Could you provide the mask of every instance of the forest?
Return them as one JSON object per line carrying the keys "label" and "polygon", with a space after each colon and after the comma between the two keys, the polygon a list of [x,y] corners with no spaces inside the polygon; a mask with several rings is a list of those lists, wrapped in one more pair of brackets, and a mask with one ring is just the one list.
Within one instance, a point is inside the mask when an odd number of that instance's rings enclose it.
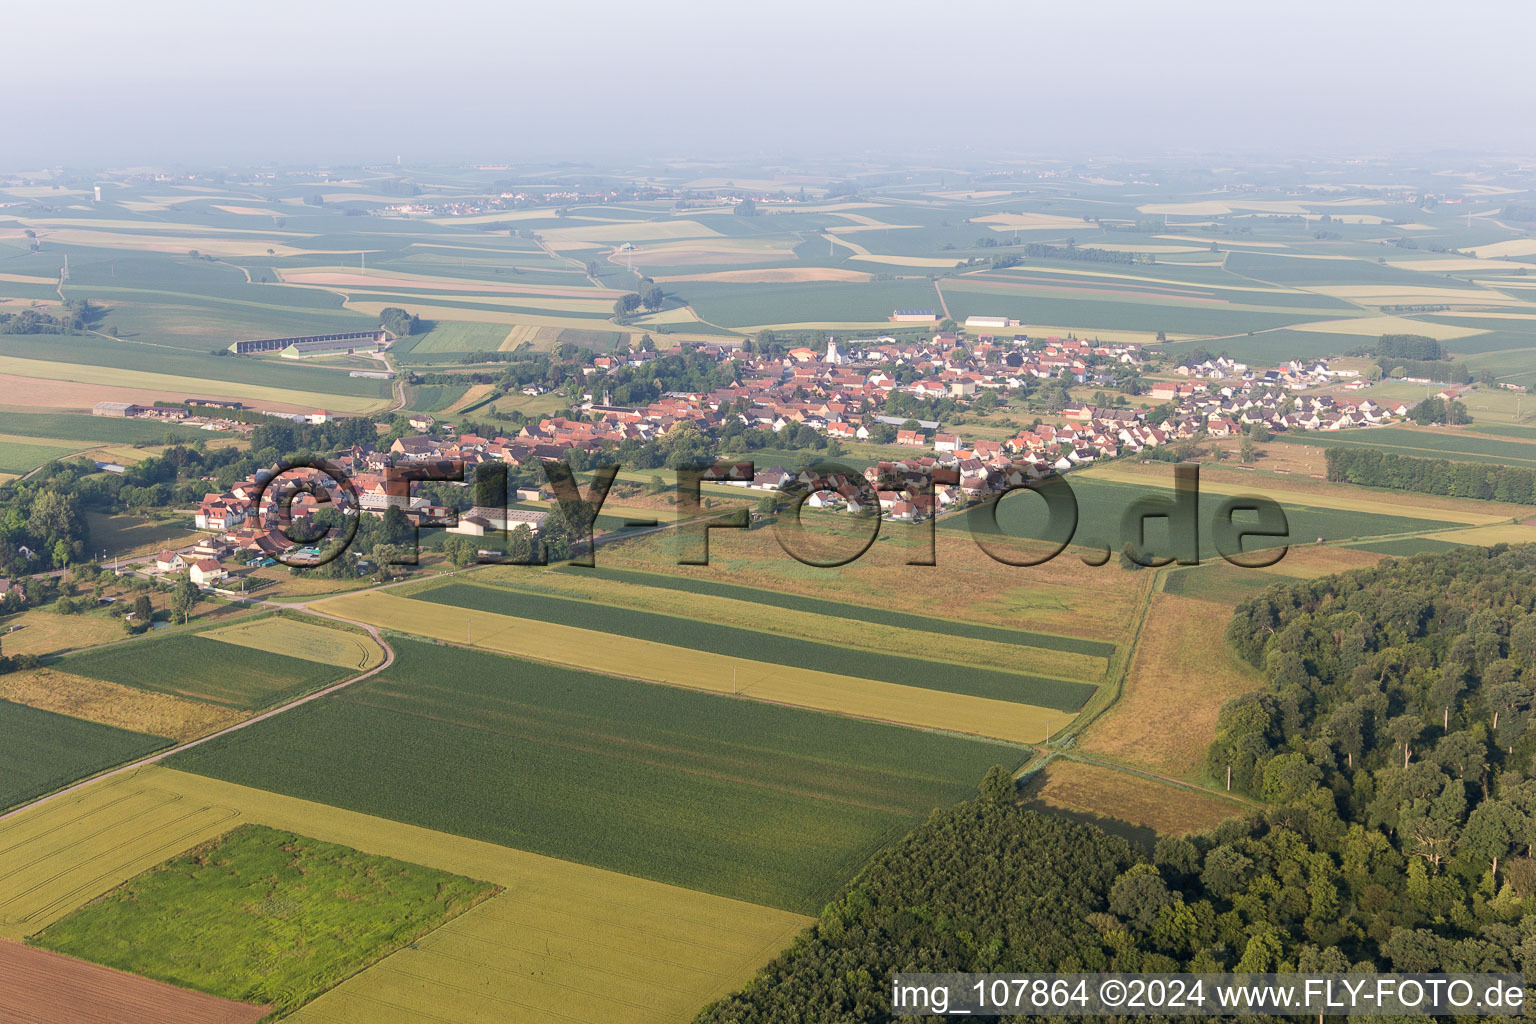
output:
{"label": "forest", "polygon": [[1232,767],[1233,788],[1262,801],[1262,810],[1194,836],[1160,838],[1151,856],[1094,826],[1059,820],[1019,807],[1007,772],[993,768],[976,799],[933,815],[925,825],[878,857],[792,946],[742,991],[705,1010],[697,1024],[891,1021],[885,986],[894,971],[1530,971],[1536,968],[1536,779],[1532,779],[1536,669],[1536,548],[1497,546],[1381,562],[1376,568],[1277,585],[1237,606],[1226,633],[1239,655],[1263,669],[1265,685],[1225,706],[1205,765],[1214,779]]}

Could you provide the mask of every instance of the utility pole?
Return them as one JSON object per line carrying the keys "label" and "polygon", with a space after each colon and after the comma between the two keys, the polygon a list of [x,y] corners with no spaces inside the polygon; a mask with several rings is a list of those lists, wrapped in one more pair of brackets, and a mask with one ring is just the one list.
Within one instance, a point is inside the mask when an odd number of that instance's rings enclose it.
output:
{"label": "utility pole", "polygon": [[1231,765],[1229,764],[1226,768],[1226,790],[1231,791]]}

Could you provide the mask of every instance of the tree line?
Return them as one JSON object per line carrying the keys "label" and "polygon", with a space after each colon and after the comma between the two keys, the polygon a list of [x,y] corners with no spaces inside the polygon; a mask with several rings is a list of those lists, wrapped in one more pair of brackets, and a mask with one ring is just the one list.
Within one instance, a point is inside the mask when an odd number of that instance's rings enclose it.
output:
{"label": "tree line", "polygon": [[1450,460],[1399,455],[1370,448],[1338,446],[1326,450],[1326,477],[1330,481],[1448,496],[1500,501],[1518,504],[1536,504],[1536,473],[1529,469],[1492,463],[1454,462]]}

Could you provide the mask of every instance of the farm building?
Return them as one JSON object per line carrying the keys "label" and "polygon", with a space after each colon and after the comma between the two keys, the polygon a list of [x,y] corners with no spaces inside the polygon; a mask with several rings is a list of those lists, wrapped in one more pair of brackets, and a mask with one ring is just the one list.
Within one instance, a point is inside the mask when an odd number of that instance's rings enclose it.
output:
{"label": "farm building", "polygon": [[895,322],[937,322],[938,318],[937,313],[931,309],[896,309],[890,319]]}
{"label": "farm building", "polygon": [[513,531],[519,526],[525,525],[536,535],[548,513],[543,511],[519,509],[503,509],[485,506],[476,506],[467,513],[460,515],[458,525],[447,528],[447,532],[472,536],[483,536],[489,533],[499,533]]}
{"label": "farm building", "polygon": [[92,409],[92,416],[123,418],[132,417],[146,411],[144,407],[132,403],[112,402],[101,402],[94,405]]}
{"label": "farm building", "polygon": [[973,315],[967,317],[965,323],[966,328],[1006,328],[1014,325],[1009,317],[994,316]]}
{"label": "farm building", "polygon": [[337,334],[238,341],[231,344],[228,350],[236,354],[250,354],[266,352],[292,352],[299,355],[334,352],[378,351],[387,344],[388,336],[382,327],[373,331],[341,333]]}

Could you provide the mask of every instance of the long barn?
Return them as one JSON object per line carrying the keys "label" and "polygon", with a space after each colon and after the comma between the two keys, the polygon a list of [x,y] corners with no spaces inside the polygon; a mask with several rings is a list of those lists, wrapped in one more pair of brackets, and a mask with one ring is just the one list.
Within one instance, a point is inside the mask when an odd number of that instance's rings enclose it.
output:
{"label": "long barn", "polygon": [[248,354],[286,350],[291,347],[302,353],[335,352],[353,352],[363,348],[376,351],[388,342],[388,334],[382,327],[371,331],[343,333],[326,335],[237,341],[230,346],[230,350],[236,354]]}

